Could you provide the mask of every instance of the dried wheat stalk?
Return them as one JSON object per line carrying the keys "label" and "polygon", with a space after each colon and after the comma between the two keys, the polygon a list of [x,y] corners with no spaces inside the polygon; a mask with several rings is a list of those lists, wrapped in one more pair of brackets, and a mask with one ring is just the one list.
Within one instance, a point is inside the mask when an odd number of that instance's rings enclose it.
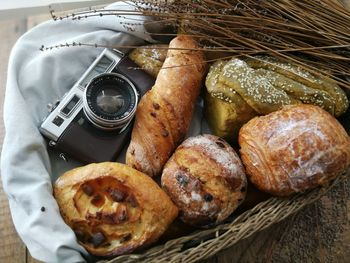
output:
{"label": "dried wheat stalk", "polygon": [[[339,2],[332,0],[299,1],[295,0],[183,0],[172,1],[159,0],[135,0],[130,3],[136,7],[136,11],[96,9],[85,11],[64,16],[53,15],[55,19],[63,19],[67,18],[82,19],[94,16],[129,16],[125,26],[128,30],[133,30],[133,26],[141,22],[136,19],[132,20],[131,16],[143,14],[156,20],[143,22],[146,24],[155,23],[170,24],[177,28],[183,33],[194,36],[201,44],[201,49],[209,53],[215,53],[216,57],[248,57],[258,54],[268,54],[297,64],[317,74],[321,73],[330,76],[343,87],[350,89],[350,73],[348,69],[350,60],[350,13]],[[155,36],[163,35],[171,36],[177,33],[149,33]]]}

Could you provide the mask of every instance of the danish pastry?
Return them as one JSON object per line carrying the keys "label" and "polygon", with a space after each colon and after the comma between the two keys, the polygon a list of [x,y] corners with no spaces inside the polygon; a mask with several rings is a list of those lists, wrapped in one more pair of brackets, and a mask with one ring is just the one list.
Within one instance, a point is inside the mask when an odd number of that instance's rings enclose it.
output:
{"label": "danish pastry", "polygon": [[66,223],[72,228],[76,235],[79,243],[91,254],[99,256],[114,256],[131,252],[155,242],[165,231],[177,215],[178,209],[164,192],[150,177],[123,164],[115,163],[92,164],[69,171],[59,178],[54,185],[54,194],[60,209],[61,214]]}

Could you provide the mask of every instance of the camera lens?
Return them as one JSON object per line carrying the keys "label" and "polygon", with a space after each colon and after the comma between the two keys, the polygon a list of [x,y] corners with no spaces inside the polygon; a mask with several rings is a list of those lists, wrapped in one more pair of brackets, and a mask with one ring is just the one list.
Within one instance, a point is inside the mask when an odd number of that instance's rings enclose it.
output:
{"label": "camera lens", "polygon": [[97,106],[103,111],[111,114],[112,113],[118,112],[123,106],[125,102],[125,101],[121,93],[117,90],[111,89],[113,88],[107,87],[109,88],[102,89],[98,95],[97,96]]}
{"label": "camera lens", "polygon": [[83,100],[84,105],[83,109],[86,116],[94,126],[104,130],[115,130],[121,128],[131,120],[135,112],[138,101],[138,98],[136,89],[132,82],[123,75],[116,73],[106,73],[98,76],[91,80],[91,82],[86,87]]}

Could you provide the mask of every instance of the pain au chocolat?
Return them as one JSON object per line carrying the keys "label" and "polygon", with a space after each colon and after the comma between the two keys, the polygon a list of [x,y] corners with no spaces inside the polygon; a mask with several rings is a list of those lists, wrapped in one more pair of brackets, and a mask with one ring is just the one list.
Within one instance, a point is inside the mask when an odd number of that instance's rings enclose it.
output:
{"label": "pain au chocolat", "polygon": [[186,223],[195,226],[199,226],[215,224],[219,223],[226,219],[242,202],[246,196],[247,182],[242,163],[237,154],[229,144],[219,137],[212,135],[198,135],[200,136],[191,137],[184,141],[177,149],[165,166],[161,177],[162,186],[180,210],[180,219]]}
{"label": "pain au chocolat", "polygon": [[239,133],[239,141],[241,157],[246,170],[247,176],[254,185],[261,190],[277,196],[285,196],[327,184],[333,179],[348,169],[350,164],[350,138],[339,122],[330,114],[317,106],[301,104],[299,105],[285,106],[280,110],[261,117],[256,117],[243,126]]}
{"label": "pain au chocolat", "polygon": [[72,228],[76,235],[79,243],[91,254],[99,256],[114,256],[131,252],[137,249],[142,248],[157,240],[161,236],[176,217],[178,212],[177,208],[165,193],[150,177],[123,164],[105,162],[107,163],[92,164],[69,171],[59,178],[54,185],[54,194],[60,209],[61,214],[66,223]]}

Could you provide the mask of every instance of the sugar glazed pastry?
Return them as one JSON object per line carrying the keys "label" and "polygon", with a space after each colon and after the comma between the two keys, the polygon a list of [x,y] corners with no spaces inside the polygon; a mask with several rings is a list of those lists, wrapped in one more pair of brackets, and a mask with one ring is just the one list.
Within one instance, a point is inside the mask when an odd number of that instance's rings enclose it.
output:
{"label": "sugar glazed pastry", "polygon": [[151,176],[161,175],[160,174],[164,165],[175,149],[184,139],[190,124],[195,103],[200,91],[206,68],[203,52],[194,50],[199,47],[194,40],[188,36],[180,35],[170,42],[169,49],[167,57],[152,89],[143,96],[138,106],[130,144],[127,150],[126,159],[126,163],[132,167]]}
{"label": "sugar glazed pastry", "polygon": [[54,195],[59,206],[62,217],[75,233],[80,244],[91,254],[99,256],[114,256],[131,252],[137,249],[142,248],[156,241],[163,233],[177,216],[178,210],[167,195],[150,177],[126,165],[117,163],[98,163],[74,169],[66,173],[57,180],[54,186]]}
{"label": "sugar glazed pastry", "polygon": [[163,64],[167,54],[168,49],[168,45],[160,44],[156,45],[151,45],[143,46],[133,49],[129,54],[129,58],[132,60],[140,67],[144,70],[151,75],[156,78]]}
{"label": "sugar glazed pastry", "polygon": [[299,104],[303,103],[316,105],[321,107],[333,115],[338,116],[342,114],[347,110],[349,103],[345,93],[336,83],[325,77],[321,76],[316,76],[298,66],[269,57],[261,57],[252,58],[245,61],[235,58],[228,61],[219,61],[213,64],[210,69],[206,79],[205,114],[213,133],[232,143],[237,137],[240,127],[250,119],[257,115],[263,115],[277,110],[286,105]]}
{"label": "sugar glazed pastry", "polygon": [[347,170],[350,164],[350,138],[339,122],[327,112],[317,106],[301,104],[299,105],[287,106],[280,110],[261,117],[256,117],[243,126],[239,133],[239,141],[241,157],[248,177],[253,184],[261,190],[279,196],[285,196],[327,184],[331,180]]}
{"label": "sugar glazed pastry", "polygon": [[219,137],[212,135],[200,135],[195,137],[191,137],[185,140],[177,149],[165,166],[162,174],[161,181],[162,186],[180,210],[180,219],[191,225],[198,226],[214,224],[219,223],[226,219],[238,206],[244,199],[246,194],[247,184],[243,166],[237,154],[229,144]]}

